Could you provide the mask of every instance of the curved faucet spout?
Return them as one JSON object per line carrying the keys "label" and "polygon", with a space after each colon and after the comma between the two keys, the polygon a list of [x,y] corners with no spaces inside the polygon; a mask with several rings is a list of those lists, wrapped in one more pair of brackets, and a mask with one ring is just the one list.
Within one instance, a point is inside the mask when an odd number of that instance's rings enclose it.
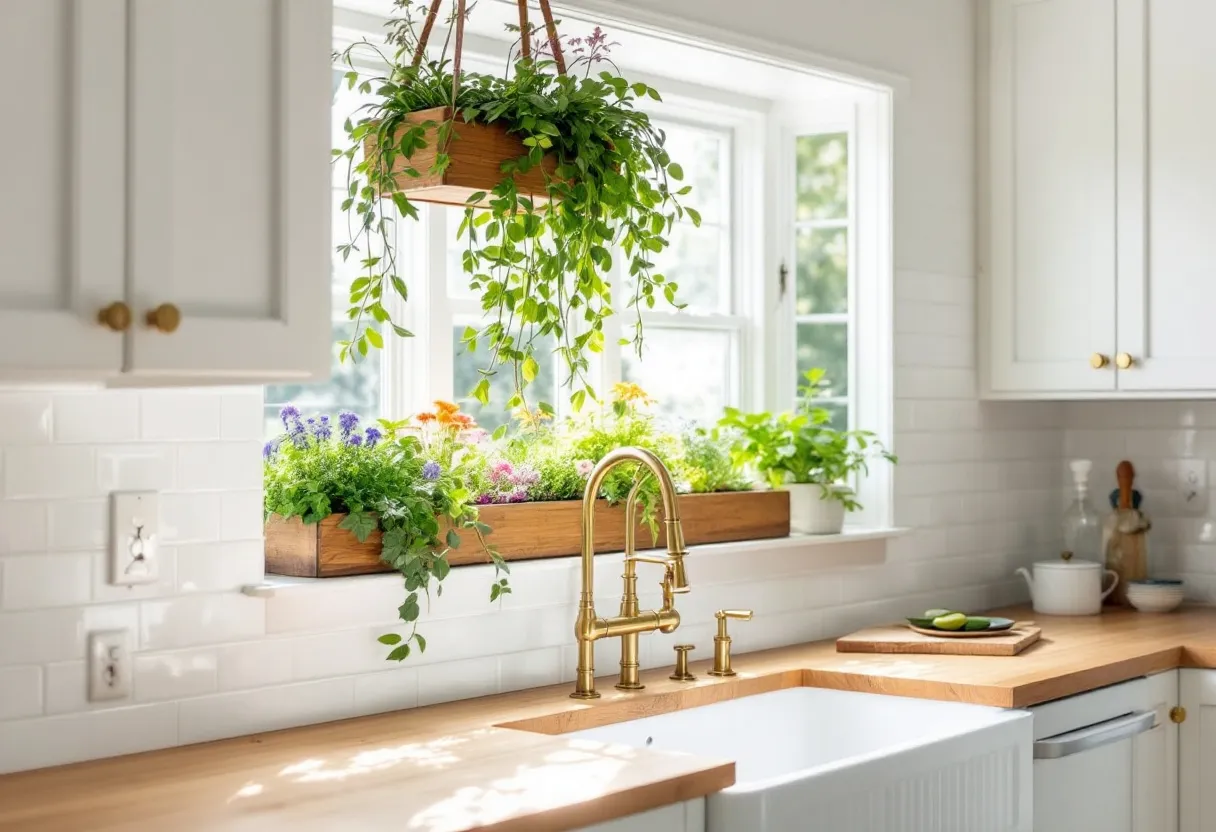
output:
{"label": "curved faucet spout", "polygon": [[[584,492],[581,517],[582,521],[581,559],[582,576],[578,615],[575,623],[578,657],[574,698],[585,699],[598,698],[594,682],[594,642],[601,638],[619,635],[622,639],[622,678],[618,687],[625,690],[636,690],[642,687],[637,678],[637,634],[657,630],[671,633],[679,624],[679,616],[671,602],[675,593],[687,592],[689,588],[684,562],[685,549],[676,491],[666,467],[652,452],[634,447],[622,447],[608,453],[590,473]],[[594,605],[595,505],[601,487],[608,474],[618,465],[630,462],[637,463],[646,468],[626,500],[626,549],[625,598],[620,616],[608,620],[597,616]],[[634,553],[635,521],[635,503],[642,483],[652,475],[657,481],[663,505],[668,567],[664,582],[664,608],[659,611],[637,611],[635,563],[630,560]]]}

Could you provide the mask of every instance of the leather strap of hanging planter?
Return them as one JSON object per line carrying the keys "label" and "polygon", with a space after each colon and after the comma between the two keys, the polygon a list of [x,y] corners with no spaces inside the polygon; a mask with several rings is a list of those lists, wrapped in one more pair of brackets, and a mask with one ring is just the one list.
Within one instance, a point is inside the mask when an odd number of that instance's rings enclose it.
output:
{"label": "leather strap of hanging planter", "polygon": [[[408,124],[426,127],[425,146],[408,158],[397,158],[394,163],[394,185],[412,200],[467,207],[470,196],[477,193],[490,193],[501,180],[503,163],[526,156],[529,152],[518,136],[508,133],[504,123],[466,122],[453,116],[460,87],[464,26],[467,10],[466,0],[454,0],[454,40],[451,107],[438,107],[411,113],[406,119]],[[546,153],[540,164],[514,176],[518,193],[529,197],[537,204],[547,203],[550,198],[547,183],[556,173],[556,158]],[[565,76],[567,68],[555,23],[548,0],[538,0],[557,72]],[[432,0],[413,54],[412,67],[416,69],[421,63],[443,0]],[[527,0],[517,0],[520,24],[520,52],[523,60],[532,60],[533,54]],[[451,161],[440,174],[432,169],[441,145],[437,124],[450,122],[451,141],[442,144]],[[375,154],[375,135],[369,134],[364,146],[369,158]],[[482,198],[478,204],[486,204],[489,198]],[[406,168],[412,168],[415,174],[406,173]],[[400,132],[392,141],[400,141]]]}

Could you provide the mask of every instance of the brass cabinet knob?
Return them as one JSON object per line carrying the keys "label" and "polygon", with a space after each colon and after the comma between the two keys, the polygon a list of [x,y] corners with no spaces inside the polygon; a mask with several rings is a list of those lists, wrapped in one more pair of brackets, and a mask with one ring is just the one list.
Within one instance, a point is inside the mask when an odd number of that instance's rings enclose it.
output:
{"label": "brass cabinet knob", "polygon": [[675,667],[670,677],[672,680],[681,681],[693,681],[697,678],[690,672],[688,666],[688,653],[693,650],[696,646],[689,644],[674,645],[676,656]]}
{"label": "brass cabinet knob", "polygon": [[164,303],[146,313],[146,323],[148,327],[156,329],[163,333],[169,334],[176,331],[181,321],[181,313],[178,307],[170,303]]}
{"label": "brass cabinet knob", "polygon": [[98,322],[114,332],[122,332],[128,329],[131,323],[131,310],[127,304],[120,301],[109,304],[98,312]]}
{"label": "brass cabinet knob", "polygon": [[1095,369],[1100,369],[1104,368],[1110,364],[1110,357],[1104,354],[1095,352],[1091,355],[1090,362],[1091,366]]}
{"label": "brass cabinet knob", "polygon": [[714,657],[713,668],[708,672],[710,676],[727,677],[737,675],[731,666],[731,655],[730,651],[731,641],[727,628],[728,619],[750,620],[754,613],[750,610],[719,610],[714,614],[717,621],[717,633],[714,640]]}
{"label": "brass cabinet knob", "polygon": [[1118,368],[1123,370],[1130,369],[1135,363],[1135,359],[1129,354],[1125,352],[1119,352],[1116,357],[1116,364]]}
{"label": "brass cabinet knob", "polygon": [[1172,722],[1179,724],[1186,720],[1187,714],[1185,707],[1179,706],[1173,706],[1169,712],[1169,716]]}

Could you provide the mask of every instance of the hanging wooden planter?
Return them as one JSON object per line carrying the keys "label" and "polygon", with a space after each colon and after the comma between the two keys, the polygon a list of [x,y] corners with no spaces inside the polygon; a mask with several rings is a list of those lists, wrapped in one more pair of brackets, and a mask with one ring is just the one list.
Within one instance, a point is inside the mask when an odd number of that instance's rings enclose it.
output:
{"label": "hanging wooden planter", "polygon": [[[504,125],[463,122],[459,117],[453,121],[451,137],[447,147],[451,162],[441,174],[432,171],[439,148],[439,124],[449,118],[450,109],[440,107],[411,113],[406,120],[409,125],[428,125],[425,134],[426,146],[415,150],[411,158],[395,157],[393,171],[395,188],[406,193],[411,200],[463,207],[467,205],[469,197],[476,192],[490,193],[503,178],[501,167],[505,161],[516,161],[529,153],[520,138],[509,133]],[[538,204],[550,201],[545,179],[554,175],[558,161],[553,154],[546,154],[541,164],[514,176],[519,195],[531,197]],[[363,141],[366,158],[374,158],[377,154],[378,143],[375,135],[370,135]],[[410,126],[402,125],[392,139],[396,143]],[[414,168],[421,176],[406,174],[406,168]]]}
{"label": "hanging wooden planter", "polygon": [[[452,134],[445,148],[439,141],[439,125],[451,117],[451,107],[438,107],[410,113],[391,139],[396,144],[410,125],[426,125],[425,147],[415,150],[411,158],[396,157],[392,172],[394,186],[412,200],[465,207],[470,196],[478,192],[490,194],[503,178],[502,164],[516,161],[529,154],[520,137],[512,135],[502,123],[465,122],[459,116],[452,121]],[[545,182],[555,174],[557,158],[548,152],[540,164],[514,176],[518,193],[538,204],[546,204],[551,200]],[[452,102],[456,102],[460,83],[464,22],[466,15],[466,0],[455,0],[455,41],[454,45]],[[540,0],[548,38],[558,72],[564,75],[566,66],[548,0]],[[412,59],[414,68],[420,64],[442,0],[433,0]],[[527,0],[517,0],[521,30],[520,52],[524,59],[531,58],[530,28],[528,22]],[[364,141],[365,158],[374,159],[378,153],[377,137],[373,134]],[[433,173],[435,158],[441,149],[449,155],[450,163],[442,173]],[[404,172],[410,167],[420,175],[414,176]],[[483,205],[489,202],[488,198],[475,203]]]}

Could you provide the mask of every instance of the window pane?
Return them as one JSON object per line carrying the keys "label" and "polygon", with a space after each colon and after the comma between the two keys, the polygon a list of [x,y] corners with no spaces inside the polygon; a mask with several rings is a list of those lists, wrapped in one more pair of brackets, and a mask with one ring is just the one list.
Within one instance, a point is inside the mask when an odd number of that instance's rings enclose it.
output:
{"label": "window pane", "polygon": [[796,231],[796,314],[801,315],[848,312],[848,232],[846,228],[803,228]]}
{"label": "window pane", "polygon": [[[490,378],[490,395],[488,404],[483,405],[469,394],[483,378],[478,371],[484,368],[489,356],[484,344],[479,344],[477,352],[469,354],[463,342],[463,334],[466,326],[475,322],[462,321],[453,327],[453,393],[462,410],[472,416],[482,428],[490,431],[510,421],[510,411],[507,405],[515,390],[512,365],[499,366]],[[553,351],[557,342],[551,337],[538,342],[535,354],[539,369],[536,379],[527,387],[528,405],[534,409],[541,400],[556,406],[557,383],[561,360]]]}
{"label": "window pane", "polygon": [[[427,207],[433,217],[444,222],[444,238],[446,257],[447,297],[476,299],[480,297],[468,287],[469,276],[463,271],[463,255],[468,245],[467,240],[456,236],[464,217],[464,209],[450,206],[431,205]],[[484,241],[481,235],[482,228],[479,232],[479,239]]]}
{"label": "window pane", "polygon": [[[653,258],[655,274],[661,274],[669,281],[678,284],[677,302],[688,305],[686,311],[704,313],[730,313],[729,272],[726,247],[726,233],[718,227],[708,226],[697,227],[686,223],[676,223],[668,237],[670,246]],[[632,294],[634,282],[627,279],[625,285],[626,296],[622,298],[620,304],[623,309]],[[660,296],[657,300],[656,309],[666,308],[666,301]]]}
{"label": "window pane", "polygon": [[654,121],[655,126],[666,132],[665,148],[672,160],[681,166],[684,176],[681,184],[671,183],[673,192],[684,185],[691,186],[692,192],[681,198],[682,204],[699,211],[705,224],[727,223],[729,217],[727,179],[724,163],[729,150],[729,135],[677,123]]}
{"label": "window pane", "polygon": [[640,361],[632,348],[623,348],[622,363],[622,380],[637,383],[656,400],[655,412],[708,424],[720,418],[724,406],[730,403],[730,370],[732,362],[732,335],[728,332],[652,327],[644,329],[643,357]]}
{"label": "window pane", "polygon": [[283,429],[278,417],[279,411],[284,404],[294,403],[305,415],[317,412],[335,415],[342,410],[353,410],[366,420],[380,417],[380,372],[381,350],[369,350],[368,356],[358,356],[358,360],[339,363],[337,341],[350,339],[353,331],[353,323],[343,321],[333,324],[331,379],[324,384],[291,384],[269,385],[264,388],[264,408],[267,436],[278,436]]}
{"label": "window pane", "polygon": [[812,402],[800,399],[800,403],[809,404],[814,407],[825,409],[832,415],[829,424],[834,429],[843,431],[849,428],[847,401],[827,400],[817,399]]}
{"label": "window pane", "polygon": [[801,136],[796,139],[797,220],[836,219],[848,218],[848,148],[847,133]]}
{"label": "window pane", "polygon": [[814,368],[823,368],[826,372],[826,385],[821,388],[823,396],[848,396],[848,378],[847,365],[848,357],[847,324],[799,323],[797,327],[797,384],[801,387],[805,382],[804,373]]}

